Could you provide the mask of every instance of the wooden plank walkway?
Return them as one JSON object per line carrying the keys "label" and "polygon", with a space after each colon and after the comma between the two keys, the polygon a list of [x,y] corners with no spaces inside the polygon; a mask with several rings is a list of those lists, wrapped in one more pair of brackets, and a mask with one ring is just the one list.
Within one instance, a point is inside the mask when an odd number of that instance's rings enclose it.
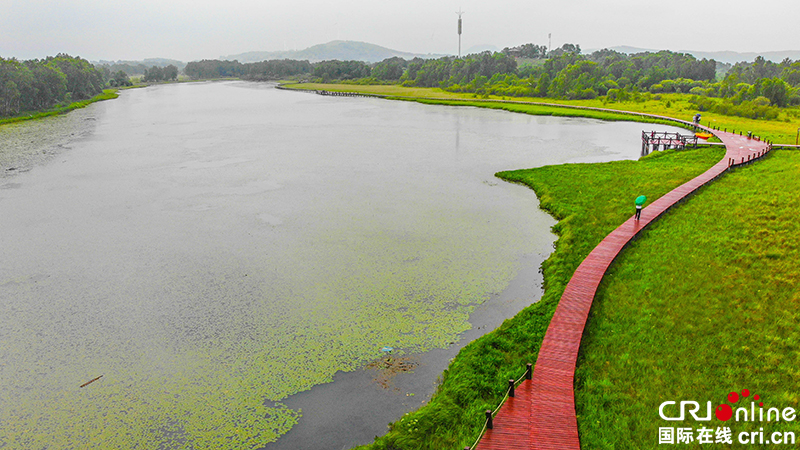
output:
{"label": "wooden plank walkway", "polygon": [[726,132],[700,127],[720,138],[726,146],[726,156],[704,173],[671,191],[642,210],[639,222],[632,217],[607,236],[579,265],[565,289],[542,343],[531,380],[525,380],[516,390],[516,397],[509,399],[498,412],[494,420],[494,427],[487,432],[475,448],[479,450],[540,449],[579,450],[580,446],[574,403],[574,372],[583,332],[596,291],[607,269],[622,249],[644,228],[666,211],[701,187],[723,174],[733,165],[743,164],[763,156],[771,147],[765,142]]}

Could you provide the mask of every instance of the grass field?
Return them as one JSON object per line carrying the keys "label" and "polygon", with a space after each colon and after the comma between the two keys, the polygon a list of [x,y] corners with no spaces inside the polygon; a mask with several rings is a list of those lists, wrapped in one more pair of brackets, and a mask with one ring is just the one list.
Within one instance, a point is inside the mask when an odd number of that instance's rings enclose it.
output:
{"label": "grass field", "polygon": [[546,292],[541,301],[529,307],[494,331],[471,343],[462,350],[445,373],[439,389],[429,404],[391,425],[389,433],[362,449],[429,449],[462,448],[473,443],[483,423],[483,411],[494,407],[504,394],[508,379],[519,377],[526,362],[534,362],[544,333],[566,284],[579,263],[604,236],[632,214],[632,200],[641,193],[656,198],[704,171],[722,157],[723,150],[706,148],[679,152],[671,151],[654,153],[638,161],[624,161],[600,164],[573,164],[499,173],[499,177],[514,182],[524,183],[535,189],[542,207],[560,220],[553,230],[559,235],[555,251],[543,266]]}
{"label": "grass field", "polygon": [[[774,151],[765,161],[730,172],[655,223],[614,262],[597,294],[583,342],[576,378],[576,405],[583,449],[657,448],[658,427],[707,427],[729,426],[735,434],[763,430],[766,438],[775,431],[793,431],[800,439],[800,426],[795,422],[764,423],[698,422],[665,422],[657,416],[660,403],[670,400],[712,401],[714,408],[724,403],[729,392],[751,391],[751,397],[730,406],[748,406],[756,393],[767,408],[800,408],[800,243],[800,223],[796,220],[800,205],[800,151]],[[695,445],[704,448],[729,448],[721,445]]]}

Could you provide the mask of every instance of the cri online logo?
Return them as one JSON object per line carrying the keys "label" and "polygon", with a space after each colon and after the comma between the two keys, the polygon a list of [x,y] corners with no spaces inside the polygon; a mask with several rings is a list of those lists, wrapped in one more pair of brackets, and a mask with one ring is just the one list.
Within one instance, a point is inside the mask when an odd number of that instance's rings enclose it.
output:
{"label": "cri online logo", "polygon": [[[747,388],[740,393],[730,392],[727,397],[728,402],[732,404],[738,404],[742,405],[734,409],[731,405],[724,403],[716,407],[714,414],[719,421],[727,421],[733,418],[737,422],[751,422],[794,421],[797,415],[794,408],[788,407],[781,410],[775,407],[768,408],[765,415],[764,404],[759,395],[754,395],[748,406],[744,404],[751,393]],[[707,401],[705,412],[701,411],[701,404],[695,401],[681,401],[678,408],[670,408],[671,412],[677,409],[677,414],[669,414],[666,409],[679,403],[674,401],[666,401],[659,406],[659,415],[663,420],[672,421],[684,421],[687,412],[697,421],[712,421],[712,401]]]}
{"label": "cri online logo", "polygon": [[[733,417],[733,409],[730,405],[722,404],[716,407],[715,414],[717,418],[722,421],[727,421]],[[738,393],[734,392],[730,392],[727,397],[728,401],[733,404],[737,403],[740,398]],[[750,393],[748,389],[744,389],[741,393],[741,397],[744,398],[748,397]],[[763,402],[760,402],[760,396],[755,394],[752,400],[759,401],[759,406],[763,407]]]}

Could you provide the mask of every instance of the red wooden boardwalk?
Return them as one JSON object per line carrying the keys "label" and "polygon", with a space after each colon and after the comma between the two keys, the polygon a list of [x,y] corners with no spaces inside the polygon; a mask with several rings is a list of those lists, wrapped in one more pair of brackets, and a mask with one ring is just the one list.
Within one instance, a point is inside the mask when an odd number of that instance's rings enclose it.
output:
{"label": "red wooden boardwalk", "polygon": [[479,450],[534,449],[580,449],[574,401],[574,372],[582,335],[596,290],[608,267],[625,245],[645,227],[678,202],[728,170],[730,164],[739,165],[763,155],[770,147],[764,142],[730,133],[701,127],[718,136],[726,146],[727,152],[722,160],[704,173],[673,190],[644,208],[638,222],[632,217],[607,236],[586,258],[579,266],[566,287],[544,338],[533,373],[532,380],[526,380],[516,389],[516,397],[508,399],[494,418],[494,428],[487,431],[475,449]]}

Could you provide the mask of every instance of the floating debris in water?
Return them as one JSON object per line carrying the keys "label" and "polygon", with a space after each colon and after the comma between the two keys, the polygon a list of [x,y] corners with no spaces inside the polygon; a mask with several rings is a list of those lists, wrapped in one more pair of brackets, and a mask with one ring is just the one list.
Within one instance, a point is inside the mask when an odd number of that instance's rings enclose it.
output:
{"label": "floating debris in water", "polygon": [[377,372],[373,381],[377,384],[385,389],[392,389],[399,392],[399,389],[393,385],[393,381],[396,376],[401,373],[412,373],[420,364],[410,357],[394,358],[388,356],[371,363],[366,366],[369,369],[375,370]]}
{"label": "floating debris in water", "polygon": [[81,385],[80,384],[80,388],[82,388],[100,379],[104,375],[101,375],[97,377],[92,379],[85,383]]}

